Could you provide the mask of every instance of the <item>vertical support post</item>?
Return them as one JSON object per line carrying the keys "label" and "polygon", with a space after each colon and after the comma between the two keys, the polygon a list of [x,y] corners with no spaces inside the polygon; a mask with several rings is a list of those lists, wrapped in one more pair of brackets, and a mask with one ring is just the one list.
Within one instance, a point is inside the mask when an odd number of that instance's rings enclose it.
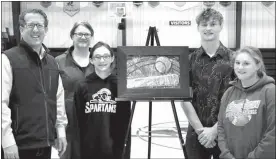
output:
{"label": "vertical support post", "polygon": [[152,101],[149,101],[149,117],[148,132],[148,159],[152,158],[151,157],[151,132],[152,118]]}
{"label": "vertical support post", "polygon": [[241,31],[242,15],[242,3],[244,2],[240,1],[237,1],[236,4],[236,46],[234,47],[239,48],[240,48],[241,44]]}
{"label": "vertical support post", "polygon": [[126,30],[126,20],[127,19],[123,18],[122,17],[121,22],[124,27],[124,29],[122,29],[122,46],[126,46],[126,37],[127,39]]}
{"label": "vertical support post", "polygon": [[120,23],[118,25],[118,29],[121,30],[122,36],[122,46],[126,46],[126,19],[124,18],[122,18]]}
{"label": "vertical support post", "polygon": [[[20,4],[21,2],[19,1],[15,1],[11,2],[12,4],[12,9],[13,25],[14,34],[16,41],[16,43],[12,45],[16,45],[20,42],[20,38],[19,23],[20,8]],[[12,41],[13,43],[13,40]]]}
{"label": "vertical support post", "polygon": [[120,158],[124,159],[126,149],[128,140],[128,137],[129,135],[132,122],[135,109],[136,103],[136,101],[133,101],[132,105],[132,109],[130,118],[129,123],[127,129],[126,135],[124,141],[124,145],[122,155],[122,157]]}
{"label": "vertical support post", "polygon": [[177,129],[178,133],[178,135],[181,145],[183,152],[184,157],[185,155],[185,145],[182,135],[180,126],[176,110],[175,104],[173,100],[172,99],[171,103],[173,111],[174,116]]}

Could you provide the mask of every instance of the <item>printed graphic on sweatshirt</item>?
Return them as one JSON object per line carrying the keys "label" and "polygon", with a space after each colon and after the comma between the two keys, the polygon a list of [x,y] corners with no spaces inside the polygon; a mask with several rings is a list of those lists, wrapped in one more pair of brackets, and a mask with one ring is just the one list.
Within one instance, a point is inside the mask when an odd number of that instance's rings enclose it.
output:
{"label": "printed graphic on sweatshirt", "polygon": [[86,103],[85,113],[102,112],[112,113],[116,113],[116,101],[112,100],[111,97],[111,92],[110,90],[106,88],[103,88],[96,93],[92,95],[92,100]]}
{"label": "printed graphic on sweatshirt", "polygon": [[236,100],[231,102],[228,106],[226,110],[226,118],[228,118],[231,123],[236,126],[243,126],[245,125],[251,120],[252,116],[252,115],[257,114],[257,110],[260,104],[260,100],[257,100],[251,101],[247,99],[242,99],[240,100]]}

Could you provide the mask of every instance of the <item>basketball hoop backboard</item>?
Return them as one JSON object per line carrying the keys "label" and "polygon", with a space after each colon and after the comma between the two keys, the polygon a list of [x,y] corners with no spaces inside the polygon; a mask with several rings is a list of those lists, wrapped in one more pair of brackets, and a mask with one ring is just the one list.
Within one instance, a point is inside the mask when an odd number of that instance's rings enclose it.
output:
{"label": "basketball hoop backboard", "polygon": [[125,2],[108,2],[108,13],[111,18],[115,18],[117,23],[121,22],[122,17],[123,18],[126,18],[126,6]]}

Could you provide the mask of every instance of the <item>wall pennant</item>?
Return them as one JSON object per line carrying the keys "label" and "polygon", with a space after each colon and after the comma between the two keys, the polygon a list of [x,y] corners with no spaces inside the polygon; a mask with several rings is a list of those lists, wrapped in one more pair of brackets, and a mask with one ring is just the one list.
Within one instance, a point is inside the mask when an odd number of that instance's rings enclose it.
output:
{"label": "wall pennant", "polygon": [[215,2],[213,1],[206,1],[202,3],[208,8],[212,8],[215,4]]}
{"label": "wall pennant", "polygon": [[71,1],[69,2],[63,2],[63,11],[68,14],[68,15],[72,17],[73,16],[79,12],[80,10],[80,2],[75,1]]}
{"label": "wall pennant", "polygon": [[271,1],[263,1],[262,4],[267,7],[269,7],[275,2]]}
{"label": "wall pennant", "polygon": [[178,11],[183,11],[196,7],[201,5],[201,3],[197,2],[162,2],[162,6],[163,5],[172,9],[174,9]]}
{"label": "wall pennant", "polygon": [[133,4],[137,7],[141,6],[143,3],[143,1],[134,1]]}
{"label": "wall pennant", "polygon": [[92,1],[92,4],[98,8],[103,4],[103,1]]}
{"label": "wall pennant", "polygon": [[45,8],[49,8],[47,7],[51,6],[51,1],[43,1],[39,3],[42,4],[40,5],[44,7]]}
{"label": "wall pennant", "polygon": [[153,8],[157,7],[160,3],[159,1],[152,1],[147,3]]}
{"label": "wall pennant", "polygon": [[174,2],[174,4],[178,7],[182,7],[187,3],[185,2]]}
{"label": "wall pennant", "polygon": [[218,3],[224,7],[227,7],[232,3],[228,1],[222,1]]}

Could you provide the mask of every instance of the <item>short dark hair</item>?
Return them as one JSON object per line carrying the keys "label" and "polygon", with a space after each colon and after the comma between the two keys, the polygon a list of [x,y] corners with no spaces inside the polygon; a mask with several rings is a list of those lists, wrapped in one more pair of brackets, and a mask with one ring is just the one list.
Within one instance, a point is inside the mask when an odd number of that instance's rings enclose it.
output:
{"label": "short dark hair", "polygon": [[30,10],[26,10],[22,12],[19,16],[19,24],[20,26],[24,26],[26,24],[25,19],[24,20],[26,14],[30,13],[34,13],[39,14],[44,18],[44,26],[47,27],[48,27],[48,20],[47,16],[43,10],[39,9],[28,9]]}
{"label": "short dark hair", "polygon": [[74,34],[76,29],[81,25],[87,28],[90,32],[92,37],[94,36],[94,31],[91,25],[86,21],[80,21],[82,22],[78,22],[74,23],[74,24],[70,32],[70,34],[71,40]]}
{"label": "short dark hair", "polygon": [[222,14],[218,11],[215,11],[217,10],[210,8],[206,8],[208,9],[204,9],[196,18],[196,22],[198,26],[199,25],[201,21],[207,21],[211,19],[211,18],[215,19],[219,21],[220,25],[223,23],[223,18]]}
{"label": "short dark hair", "polygon": [[93,58],[94,51],[98,48],[102,47],[102,46],[108,49],[112,57],[114,57],[114,60],[111,64],[111,69],[114,69],[115,67],[115,60],[114,53],[112,49],[108,44],[101,41],[98,42],[94,45],[90,51],[90,58]]}

